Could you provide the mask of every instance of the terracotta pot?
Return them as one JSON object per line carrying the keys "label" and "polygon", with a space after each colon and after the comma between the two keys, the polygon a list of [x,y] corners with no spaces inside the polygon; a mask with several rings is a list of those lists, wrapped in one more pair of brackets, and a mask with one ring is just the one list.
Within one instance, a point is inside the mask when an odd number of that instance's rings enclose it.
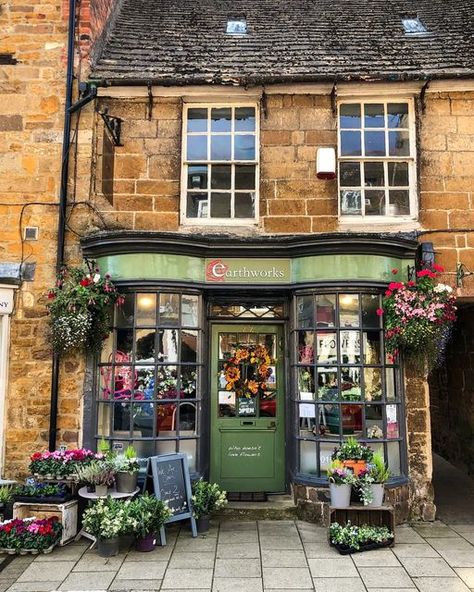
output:
{"label": "terracotta pot", "polygon": [[365,470],[367,462],[363,460],[345,460],[341,462],[343,462],[343,466],[349,468],[353,471],[355,476],[358,476],[361,471]]}

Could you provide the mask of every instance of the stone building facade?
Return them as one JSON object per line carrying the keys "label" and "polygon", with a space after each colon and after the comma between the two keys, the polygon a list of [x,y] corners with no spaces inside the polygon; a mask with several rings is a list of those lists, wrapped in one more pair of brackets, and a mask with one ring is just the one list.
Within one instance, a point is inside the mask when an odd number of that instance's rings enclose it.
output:
{"label": "stone building facade", "polygon": [[[75,69],[81,81],[98,81],[98,97],[74,115],[72,134],[66,263],[78,263],[84,254],[117,265],[119,283],[124,289],[157,290],[184,289],[211,305],[215,294],[204,280],[160,275],[161,269],[125,276],[116,255],[134,255],[133,241],[141,246],[140,257],[149,253],[159,256],[191,257],[192,249],[202,250],[203,264],[222,253],[228,258],[232,244],[241,258],[252,258],[245,245],[252,244],[269,261],[272,248],[290,260],[304,255],[323,256],[322,243],[358,244],[352,251],[334,250],[332,256],[388,257],[412,264],[417,243],[432,242],[437,262],[446,268],[442,280],[456,288],[461,306],[474,298],[474,279],[468,276],[459,282],[459,264],[474,270],[474,72],[439,76],[425,83],[421,65],[412,80],[381,75],[368,82],[364,80],[308,80],[301,74],[282,80],[250,80],[221,84],[218,79],[160,80],[158,73],[113,72],[127,57],[114,54],[133,2],[123,2],[119,12],[111,1],[105,1],[79,3]],[[68,6],[58,1],[29,7],[10,1],[0,16],[8,35],[0,43],[1,100],[0,107],[0,215],[5,227],[0,245],[1,281],[15,293],[15,308],[10,317],[8,383],[3,404],[5,408],[3,473],[7,476],[23,475],[30,452],[47,447],[51,388],[51,358],[45,295],[55,278],[58,192],[60,176]],[[337,147],[340,142],[338,109],[343,102],[411,103],[416,142],[416,209],[408,220],[348,220],[340,216],[338,180],[316,179],[316,152],[321,147]],[[255,104],[258,136],[259,215],[254,224],[213,226],[183,223],[183,149],[185,107],[196,105],[233,106]],[[450,392],[458,390],[461,409],[470,410],[469,377],[472,347],[461,327],[452,347],[463,351],[462,369],[448,368],[443,391],[414,369],[400,369],[403,379],[400,426],[406,462],[389,494],[401,521],[409,517],[430,520],[435,516],[432,483],[432,445],[454,461],[460,460],[459,441],[447,443],[443,406]],[[90,376],[99,376],[95,361],[78,354],[61,360],[57,445],[94,445],[99,434],[93,426],[98,420],[94,406],[99,386]],[[316,479],[300,477],[302,470],[285,471],[284,490],[292,490],[304,514],[319,522],[325,520],[327,489]],[[351,288],[340,277],[305,280],[308,291],[324,284],[324,290],[381,289],[387,275],[374,276],[371,285],[365,270],[359,277],[347,275]],[[100,113],[122,119],[120,145],[114,146]],[[212,405],[206,384],[213,369],[202,349],[202,409]],[[200,459],[210,456],[212,429],[202,429]],[[294,298],[303,298],[296,284],[285,286],[289,311]],[[26,226],[40,229],[37,242],[22,239]],[[464,327],[471,323],[472,311],[468,307],[460,314]],[[285,402],[287,438],[294,411]],[[297,254],[286,251],[293,238],[302,241]],[[472,430],[474,420],[465,413],[465,434]],[[287,380],[287,399],[293,399],[293,382]],[[194,468],[208,474],[209,459]],[[297,323],[288,311],[288,333]],[[200,420],[203,426],[211,421],[207,410]],[[133,21],[129,30],[138,37],[138,23]],[[191,244],[173,251],[169,243]],[[206,341],[212,326],[201,327]],[[279,286],[262,286],[268,295]],[[167,15],[167,2],[157,3]],[[247,287],[238,284],[240,299]],[[293,443],[289,455],[299,457]],[[426,16],[435,28],[436,17]],[[461,373],[464,391],[458,388]],[[135,430],[127,425],[132,440]],[[284,367],[289,376],[290,359]]]}

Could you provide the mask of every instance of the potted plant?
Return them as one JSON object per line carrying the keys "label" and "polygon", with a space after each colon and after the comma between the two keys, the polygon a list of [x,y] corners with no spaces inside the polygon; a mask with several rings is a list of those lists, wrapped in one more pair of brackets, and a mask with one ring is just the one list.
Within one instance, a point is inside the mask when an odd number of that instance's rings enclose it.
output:
{"label": "potted plant", "polygon": [[373,450],[369,447],[359,442],[353,437],[349,437],[343,444],[335,449],[331,459],[341,461],[345,467],[351,468],[355,476],[358,476],[360,472],[366,468],[367,463],[372,461],[373,455]]}
{"label": "potted plant", "polygon": [[8,520],[13,518],[13,512],[14,494],[16,490],[16,487],[11,485],[5,485],[0,487],[0,512],[2,515],[2,521]]}
{"label": "potted plant", "polygon": [[72,497],[70,489],[64,483],[34,483],[17,487],[14,492],[14,499],[19,502],[40,503],[63,503],[70,500]]}
{"label": "potted plant", "polygon": [[387,526],[370,526],[366,525],[358,526],[352,525],[350,521],[344,526],[336,522],[330,525],[329,533],[330,543],[338,549],[339,553],[344,555],[388,546],[393,543],[394,535]]}
{"label": "potted plant", "polygon": [[96,537],[98,554],[102,557],[109,557],[117,555],[119,551],[119,537],[129,525],[128,512],[124,503],[120,500],[114,500],[109,497],[107,498],[102,498],[92,503],[85,511],[83,515],[82,525],[85,531]]}
{"label": "potted plant", "polygon": [[364,505],[378,507],[383,505],[384,495],[384,485],[390,477],[390,472],[384,461],[382,454],[375,452],[371,462],[369,465],[370,476],[372,481],[369,486],[370,487],[372,500]]}
{"label": "potted plant", "polygon": [[10,520],[0,524],[0,548],[5,552],[12,554],[18,553],[22,554],[31,553],[36,554],[40,552],[45,553],[51,552],[54,546],[60,541],[62,530],[62,526],[57,517],[53,516],[46,519],[37,519],[33,518],[17,519]]}
{"label": "potted plant", "polygon": [[209,531],[210,521],[210,515],[215,511],[225,506],[227,503],[226,491],[221,490],[218,484],[214,483],[212,484],[201,479],[192,484],[192,500],[193,514],[197,521],[197,529],[200,534]]}
{"label": "potted plant", "polygon": [[139,464],[136,456],[136,452],[133,446],[128,446],[124,454],[115,456],[112,461],[112,465],[116,473],[115,475],[116,487],[117,492],[126,493],[132,493],[136,490],[139,468]]}
{"label": "potted plant", "polygon": [[350,503],[352,485],[355,483],[355,479],[354,474],[350,468],[344,466],[342,462],[338,460],[333,460],[327,469],[332,507],[341,508],[349,507]]}
{"label": "potted plant", "polygon": [[136,539],[135,544],[135,550],[145,552],[152,551],[156,543],[156,536],[167,520],[172,514],[166,503],[145,492],[142,496],[129,502],[128,511],[129,523]]}
{"label": "potted plant", "polygon": [[95,492],[97,496],[104,497],[107,495],[108,488],[114,484],[115,474],[113,469],[108,461],[94,461],[85,466],[77,468],[76,471],[77,477],[80,482],[87,484],[89,492]]}

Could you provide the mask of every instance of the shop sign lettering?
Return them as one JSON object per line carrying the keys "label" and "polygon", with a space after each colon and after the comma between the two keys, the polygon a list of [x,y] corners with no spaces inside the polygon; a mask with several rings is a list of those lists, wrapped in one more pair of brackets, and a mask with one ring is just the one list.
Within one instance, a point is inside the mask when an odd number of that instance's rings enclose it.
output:
{"label": "shop sign lettering", "polygon": [[11,314],[13,310],[13,290],[5,289],[0,289],[0,315],[5,314]]}
{"label": "shop sign lettering", "polygon": [[290,259],[252,259],[216,258],[214,259],[206,259],[205,278],[206,282],[213,283],[238,283],[242,284],[253,283],[271,284],[278,283],[291,283]]}

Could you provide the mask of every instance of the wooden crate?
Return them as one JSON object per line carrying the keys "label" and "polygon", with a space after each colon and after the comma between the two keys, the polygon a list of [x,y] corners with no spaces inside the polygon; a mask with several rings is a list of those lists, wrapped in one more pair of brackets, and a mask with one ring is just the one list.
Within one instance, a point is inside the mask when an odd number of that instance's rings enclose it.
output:
{"label": "wooden crate", "polygon": [[40,519],[56,516],[61,521],[63,528],[60,545],[64,545],[73,540],[77,533],[78,504],[77,499],[60,504],[47,504],[20,502],[14,503],[13,510],[13,517],[21,519],[32,517]]}
{"label": "wooden crate", "polygon": [[[370,526],[385,526],[389,528],[391,532],[395,534],[395,512],[393,506],[370,507],[366,506],[360,505],[352,505],[347,508],[338,508],[330,507],[330,524],[337,522],[343,526],[349,521],[354,525],[360,526],[366,524]],[[393,538],[392,546],[396,540]]]}

